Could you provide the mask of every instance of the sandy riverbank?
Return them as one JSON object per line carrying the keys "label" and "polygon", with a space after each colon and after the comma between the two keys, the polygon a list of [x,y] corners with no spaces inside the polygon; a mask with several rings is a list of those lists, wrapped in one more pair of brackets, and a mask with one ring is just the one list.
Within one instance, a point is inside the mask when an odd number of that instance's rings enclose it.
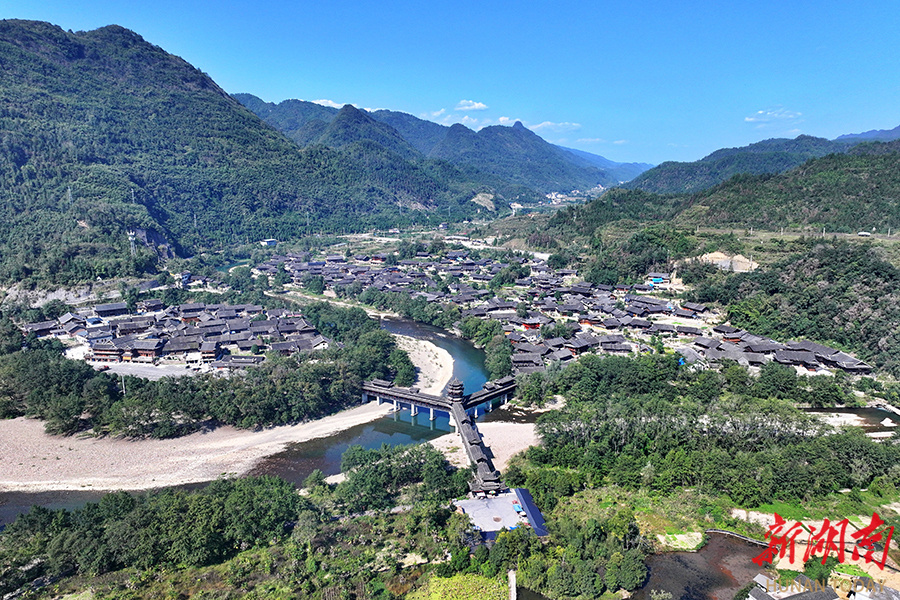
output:
{"label": "sandy riverbank", "polygon": [[443,390],[452,378],[454,361],[450,353],[431,342],[397,334],[393,334],[399,347],[407,352],[418,373],[418,377],[415,385],[425,394],[440,395]]}
{"label": "sandy riverbank", "polygon": [[[0,491],[99,490],[127,489],[132,490],[171,486],[211,480],[223,475],[241,475],[251,470],[260,459],[283,450],[285,444],[329,436],[354,426],[372,421],[388,414],[392,406],[369,403],[316,421],[290,426],[275,427],[255,432],[227,427],[170,440],[132,440],[109,437],[97,438],[84,436],[66,437],[46,435],[41,421],[22,418],[0,421]],[[423,392],[438,395],[452,378],[453,360],[451,355],[431,342],[397,335],[398,345],[408,352],[419,376],[417,384]]]}
{"label": "sandy riverbank", "polygon": [[186,484],[211,480],[223,475],[238,475],[248,472],[261,458],[281,451],[287,443],[304,441],[330,435],[354,426],[372,421],[388,414],[392,406],[369,403],[311,422],[289,426],[275,427],[256,432],[226,427],[169,440],[131,440],[107,437],[103,438],[50,436],[43,431],[43,422],[22,418],[0,421],[0,491],[97,490],[135,490]]}
{"label": "sandy riverbank", "polygon": [[[516,423],[490,422],[477,424],[478,430],[482,435],[484,442],[490,449],[493,456],[493,466],[501,472],[505,470],[511,457],[533,445],[537,445],[539,440],[533,423]],[[469,462],[461,441],[459,434],[454,432],[435,439],[430,442],[433,446],[442,452],[450,463],[459,467],[467,466]]]}
{"label": "sandy riverbank", "polygon": [[370,317],[379,318],[404,318],[400,314],[390,311],[378,310],[359,303],[346,301],[338,299],[332,291],[328,290],[321,296],[317,296],[305,293],[296,289],[289,289],[285,296],[276,295],[271,292],[265,294],[274,297],[286,297],[290,300],[301,303],[308,302],[326,302],[347,308],[360,308],[366,312]]}

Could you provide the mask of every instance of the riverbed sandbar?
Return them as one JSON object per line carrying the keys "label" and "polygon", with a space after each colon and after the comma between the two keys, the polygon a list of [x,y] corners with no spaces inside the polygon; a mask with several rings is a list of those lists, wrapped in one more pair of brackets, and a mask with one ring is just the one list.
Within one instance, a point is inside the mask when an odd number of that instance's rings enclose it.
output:
{"label": "riverbed sandbar", "polygon": [[329,436],[354,426],[370,422],[387,415],[392,407],[371,402],[314,421],[253,431],[224,426],[213,430],[165,440],[80,436],[63,437],[46,434],[41,421],[22,417],[0,421],[0,464],[4,465],[0,479],[0,491],[34,492],[56,490],[140,490],[207,481],[223,476],[237,476],[249,472],[263,457],[280,452],[288,444]]}

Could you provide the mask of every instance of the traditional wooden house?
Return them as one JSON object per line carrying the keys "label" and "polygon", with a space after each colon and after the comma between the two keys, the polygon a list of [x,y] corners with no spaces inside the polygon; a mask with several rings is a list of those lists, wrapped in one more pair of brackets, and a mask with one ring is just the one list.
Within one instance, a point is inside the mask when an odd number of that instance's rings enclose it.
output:
{"label": "traditional wooden house", "polygon": [[87,357],[91,360],[103,362],[120,362],[123,360],[124,350],[120,348],[108,341],[104,341],[96,344],[92,347],[91,354]]}
{"label": "traditional wooden house", "polygon": [[106,319],[117,316],[126,315],[128,314],[128,305],[124,302],[119,302],[117,303],[102,304],[94,307],[94,311],[97,316]]}
{"label": "traditional wooden house", "polygon": [[138,357],[149,358],[154,358],[162,356],[162,350],[166,343],[166,340],[151,338],[139,340],[133,341],[133,349]]}

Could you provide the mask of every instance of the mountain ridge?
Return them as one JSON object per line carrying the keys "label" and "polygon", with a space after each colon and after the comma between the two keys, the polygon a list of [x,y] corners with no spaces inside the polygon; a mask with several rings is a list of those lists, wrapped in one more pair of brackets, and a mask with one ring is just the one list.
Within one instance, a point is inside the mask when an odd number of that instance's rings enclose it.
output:
{"label": "mountain ridge", "polygon": [[115,25],[77,34],[40,21],[7,20],[0,23],[0,168],[0,281],[42,280],[58,284],[153,271],[159,257],[154,248],[141,246],[132,258],[125,232],[137,229],[154,232],[152,239],[165,238],[180,256],[264,238],[292,239],[309,233],[384,227],[449,218],[465,218],[481,208],[468,201],[485,187],[459,170],[427,167],[371,145],[350,144],[341,150],[321,146],[302,149],[223,90],[213,80],[187,62],[144,40],[139,34]]}
{"label": "mountain ridge", "polygon": [[782,138],[771,138],[741,147],[719,149],[697,161],[691,162],[668,161],[644,172],[622,186],[628,189],[637,189],[662,194],[697,193],[723,182],[735,175],[746,174],[754,175],[780,173],[796,167],[811,159],[837,152],[844,152],[853,144],[802,135],[794,139]]}
{"label": "mountain ridge", "polygon": [[[475,131],[460,124],[445,126],[397,111],[380,110],[367,113],[372,119],[392,128],[424,158],[435,158],[485,174],[491,178],[535,189],[543,193],[580,189],[584,191],[601,185],[606,187],[617,184],[625,177],[644,170],[644,165],[637,163],[619,163],[588,153],[577,154],[565,148],[551,144],[518,122],[511,127],[495,125]],[[334,145],[334,141],[323,136],[328,123],[338,116],[337,110],[306,101],[286,100],[278,104],[265,102],[250,94],[241,93],[233,96],[264,120],[304,147],[314,144]],[[375,142],[380,135],[371,137]]]}
{"label": "mountain ridge", "polygon": [[900,138],[900,124],[896,127],[889,130],[871,130],[855,134],[844,134],[834,139],[837,141],[878,141],[889,142]]}

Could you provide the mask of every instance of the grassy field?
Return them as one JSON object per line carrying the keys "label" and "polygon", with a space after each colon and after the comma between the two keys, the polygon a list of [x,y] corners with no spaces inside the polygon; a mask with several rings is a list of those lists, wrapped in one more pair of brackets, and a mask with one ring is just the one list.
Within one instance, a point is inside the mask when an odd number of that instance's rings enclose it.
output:
{"label": "grassy field", "polygon": [[408,600],[505,600],[509,598],[508,584],[498,579],[493,579],[473,574],[461,574],[449,578],[431,577],[424,586],[407,596]]}

